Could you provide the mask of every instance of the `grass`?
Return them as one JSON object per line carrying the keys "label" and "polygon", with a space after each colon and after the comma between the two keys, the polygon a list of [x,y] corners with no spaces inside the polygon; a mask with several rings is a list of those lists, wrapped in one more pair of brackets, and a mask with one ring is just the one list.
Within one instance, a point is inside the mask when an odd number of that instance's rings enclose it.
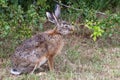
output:
{"label": "grass", "polygon": [[[65,40],[66,45],[63,50],[61,55],[57,56],[55,59],[55,72],[51,72],[47,71],[45,75],[31,74],[33,75],[29,74],[25,75],[25,74],[18,76],[11,75],[9,72],[10,66],[11,64],[9,58],[7,59],[1,59],[0,71],[1,72],[0,77],[1,78],[0,80],[119,80],[120,78],[120,43],[117,44],[116,43],[114,45],[114,43],[115,40],[116,39],[116,42],[120,39],[118,38],[113,39],[115,38],[112,38],[113,42],[112,40],[113,43],[108,43],[108,41],[106,40],[99,39],[99,40],[95,42],[90,39],[84,39],[79,36],[80,37],[72,36],[68,36]],[[101,42],[102,40],[102,44]],[[115,45],[116,44],[116,46]]]}

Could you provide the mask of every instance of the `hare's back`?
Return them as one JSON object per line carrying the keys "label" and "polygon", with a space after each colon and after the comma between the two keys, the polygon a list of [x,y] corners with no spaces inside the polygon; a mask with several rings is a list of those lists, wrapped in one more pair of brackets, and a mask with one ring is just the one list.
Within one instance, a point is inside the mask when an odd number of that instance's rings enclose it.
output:
{"label": "hare's back", "polygon": [[14,57],[18,60],[27,60],[33,62],[37,60],[45,54],[47,50],[46,47],[46,43],[47,43],[45,38],[46,34],[41,33],[43,34],[38,34],[29,39],[24,41],[21,45],[17,47],[15,52],[12,57]]}
{"label": "hare's back", "polygon": [[22,52],[28,50],[34,49],[41,45],[42,44],[44,44],[46,40],[45,37],[46,34],[40,33],[42,34],[38,34],[34,36],[33,36],[29,39],[25,40],[21,45],[17,47],[15,52]]}

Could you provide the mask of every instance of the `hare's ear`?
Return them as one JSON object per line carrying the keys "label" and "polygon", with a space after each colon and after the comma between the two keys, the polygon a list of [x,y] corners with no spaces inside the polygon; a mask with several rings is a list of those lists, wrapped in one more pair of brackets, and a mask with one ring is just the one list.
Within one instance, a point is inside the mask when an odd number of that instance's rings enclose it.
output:
{"label": "hare's ear", "polygon": [[46,12],[46,15],[49,21],[53,23],[55,23],[55,20],[52,14],[48,12]]}
{"label": "hare's ear", "polygon": [[61,10],[60,5],[56,4],[54,13],[57,18],[60,17]]}

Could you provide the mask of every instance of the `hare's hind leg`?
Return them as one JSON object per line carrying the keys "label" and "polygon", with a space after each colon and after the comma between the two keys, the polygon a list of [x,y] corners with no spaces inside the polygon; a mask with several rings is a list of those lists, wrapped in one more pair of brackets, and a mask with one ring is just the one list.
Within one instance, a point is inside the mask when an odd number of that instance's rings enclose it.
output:
{"label": "hare's hind leg", "polygon": [[36,64],[33,69],[30,73],[31,74],[33,74],[36,69],[37,69],[38,65],[39,64]]}
{"label": "hare's hind leg", "polygon": [[47,60],[48,59],[44,56],[40,58],[36,63],[34,68],[31,73],[35,73],[34,72],[37,68],[42,66]]}

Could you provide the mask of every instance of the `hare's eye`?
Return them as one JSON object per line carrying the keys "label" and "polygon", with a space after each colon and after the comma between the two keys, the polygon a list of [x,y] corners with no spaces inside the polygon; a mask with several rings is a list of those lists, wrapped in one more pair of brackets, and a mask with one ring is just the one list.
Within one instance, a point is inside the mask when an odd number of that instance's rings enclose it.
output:
{"label": "hare's eye", "polygon": [[69,26],[65,25],[66,28]]}

